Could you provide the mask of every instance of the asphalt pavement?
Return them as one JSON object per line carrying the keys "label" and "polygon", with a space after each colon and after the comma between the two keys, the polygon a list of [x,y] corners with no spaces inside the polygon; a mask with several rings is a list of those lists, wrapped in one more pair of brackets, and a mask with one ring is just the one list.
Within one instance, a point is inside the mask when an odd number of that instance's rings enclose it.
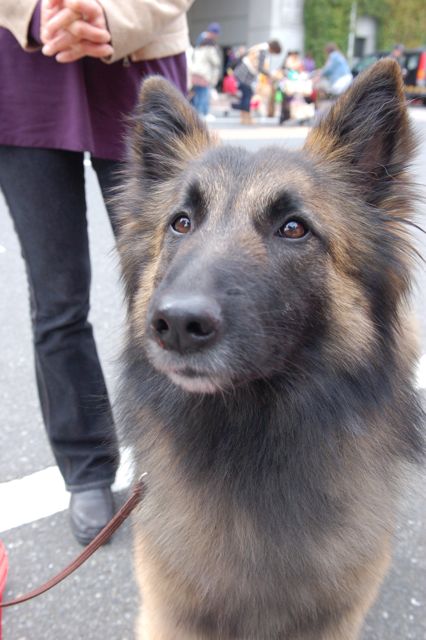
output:
{"label": "asphalt pavement", "polygon": [[[81,550],[69,531],[66,505],[68,500],[44,434],[34,381],[25,274],[18,246],[4,201],[0,198],[0,444],[0,536],[7,548],[10,567],[5,599],[31,590],[60,570]],[[54,589],[36,600],[4,611],[3,640],[134,640],[133,630],[138,598],[132,571],[131,526],[126,523],[114,537],[111,543],[102,548],[78,572]],[[377,602],[367,619],[362,640],[426,640],[426,483],[424,474],[420,470],[411,477],[402,503],[395,543],[394,561]],[[89,227],[93,267],[92,306],[91,316],[109,389],[114,398],[123,321],[123,307],[113,238],[93,171],[89,165],[86,169]],[[242,145],[254,150],[262,145],[276,143],[295,148],[302,144],[308,129],[299,127],[276,127],[273,122],[266,120],[253,127],[241,127],[234,116],[223,117],[218,111],[218,118],[210,125],[230,143]],[[411,110],[420,145],[414,170],[425,202],[426,198],[426,180],[423,173],[426,162],[426,107]],[[424,267],[420,266],[414,302],[419,313],[423,355],[426,353],[426,275]],[[116,500],[119,505],[128,494],[128,473],[124,464],[117,487]],[[426,354],[419,372],[419,386],[426,389]],[[426,229],[426,206],[420,206],[420,221]],[[426,257],[426,240],[419,233],[419,245]]]}

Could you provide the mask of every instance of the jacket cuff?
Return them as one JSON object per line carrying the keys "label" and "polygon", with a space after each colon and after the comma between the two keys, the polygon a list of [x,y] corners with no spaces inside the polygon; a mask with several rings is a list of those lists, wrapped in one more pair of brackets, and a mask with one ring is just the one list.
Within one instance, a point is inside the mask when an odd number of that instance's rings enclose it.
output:
{"label": "jacket cuff", "polygon": [[[111,35],[111,44],[114,50],[113,55],[103,61],[110,63],[115,62],[125,57],[135,50],[141,47],[141,40],[148,39],[152,31],[152,19],[149,11],[143,9],[143,2],[138,13],[132,5],[127,7],[127,11],[123,11],[118,8],[115,0],[102,0],[101,2],[106,18],[109,31]],[[143,13],[143,29],[139,28],[142,20]]]}
{"label": "jacket cuff", "polygon": [[0,25],[10,31],[23,49],[32,50],[39,48],[34,42],[31,37],[30,28],[34,12],[41,0],[1,0],[2,6],[2,17],[0,17]]}

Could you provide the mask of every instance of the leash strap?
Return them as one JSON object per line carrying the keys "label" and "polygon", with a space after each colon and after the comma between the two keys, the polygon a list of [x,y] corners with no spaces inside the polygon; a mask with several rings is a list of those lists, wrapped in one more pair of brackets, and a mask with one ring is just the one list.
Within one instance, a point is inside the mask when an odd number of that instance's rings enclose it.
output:
{"label": "leash strap", "polygon": [[88,558],[101,546],[110,539],[113,534],[142,500],[145,493],[145,486],[141,478],[135,485],[130,497],[115,515],[84,550],[64,569],[58,574],[39,587],[28,593],[15,599],[0,604],[0,608],[4,608],[20,604],[36,597],[44,593],[52,588],[62,581],[87,561]]}

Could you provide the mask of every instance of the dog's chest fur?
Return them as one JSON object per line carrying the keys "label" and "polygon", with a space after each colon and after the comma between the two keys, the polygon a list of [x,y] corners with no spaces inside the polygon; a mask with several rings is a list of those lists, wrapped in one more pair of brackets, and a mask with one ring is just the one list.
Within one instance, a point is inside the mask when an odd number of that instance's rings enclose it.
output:
{"label": "dog's chest fur", "polygon": [[[237,629],[251,638],[272,637],[278,632],[290,632],[316,618],[328,619],[329,611],[348,607],[347,595],[342,586],[350,579],[352,599],[358,579],[364,578],[366,564],[374,563],[392,522],[388,482],[384,469],[371,470],[377,452],[370,442],[318,437],[315,446],[307,445],[305,437],[288,436],[288,451],[272,452],[268,436],[251,438],[252,448],[247,445],[247,430],[277,428],[264,423],[247,422],[244,429],[245,451],[236,450],[237,434],[216,446],[213,453],[208,433],[210,425],[199,411],[199,434],[193,433],[194,450],[182,451],[179,441],[185,428],[182,424],[175,426],[179,434],[168,432],[155,416],[146,414],[145,423],[151,427],[145,435],[142,471],[148,471],[148,493],[137,526],[144,556],[154,560],[154,580],[160,583],[164,600],[174,604],[176,619],[203,633],[210,630],[222,638],[234,637]],[[221,425],[217,430],[242,428],[243,419],[239,425]],[[267,623],[258,616],[262,610],[268,610]],[[224,463],[220,444],[228,453]],[[200,443],[205,440],[204,456],[200,451]],[[263,447],[270,452],[266,458]]]}

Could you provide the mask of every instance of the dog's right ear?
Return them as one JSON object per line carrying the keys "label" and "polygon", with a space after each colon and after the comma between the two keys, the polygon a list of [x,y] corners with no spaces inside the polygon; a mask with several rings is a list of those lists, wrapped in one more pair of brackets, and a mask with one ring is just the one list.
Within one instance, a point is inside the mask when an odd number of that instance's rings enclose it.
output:
{"label": "dog's right ear", "polygon": [[159,76],[154,76],[144,81],[137,106],[130,122],[129,149],[132,168],[149,183],[165,181],[180,174],[188,162],[199,155],[212,144],[206,127],[187,100],[170,82]]}
{"label": "dog's right ear", "polygon": [[335,169],[337,175],[347,175],[357,187],[362,189],[368,201],[377,204],[401,191],[401,181],[404,177],[404,173],[413,156],[415,143],[406,108],[402,75],[398,63],[390,59],[383,59],[359,75],[348,90],[338,99],[329,112],[309,134],[304,148],[325,160],[339,162],[341,166]]}

